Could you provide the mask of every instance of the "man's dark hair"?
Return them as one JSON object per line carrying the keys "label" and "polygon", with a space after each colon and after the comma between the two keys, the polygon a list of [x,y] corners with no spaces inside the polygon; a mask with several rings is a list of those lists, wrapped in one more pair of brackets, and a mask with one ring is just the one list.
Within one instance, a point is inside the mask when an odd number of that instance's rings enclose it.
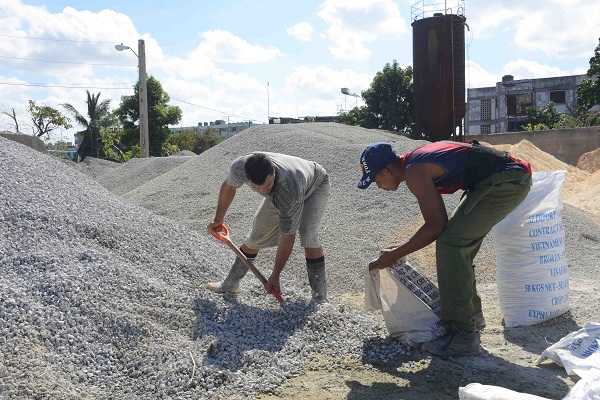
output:
{"label": "man's dark hair", "polygon": [[274,166],[271,160],[266,154],[262,153],[254,153],[249,156],[245,162],[244,167],[245,173],[247,178],[253,183],[257,185],[263,184],[268,176],[273,174],[274,170]]}

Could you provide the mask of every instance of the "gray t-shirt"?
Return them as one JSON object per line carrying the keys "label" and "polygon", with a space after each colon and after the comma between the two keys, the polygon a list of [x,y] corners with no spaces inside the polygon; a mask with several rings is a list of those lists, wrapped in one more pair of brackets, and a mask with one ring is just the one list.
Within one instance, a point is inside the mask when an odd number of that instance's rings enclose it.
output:
{"label": "gray t-shirt", "polygon": [[[263,196],[272,202],[279,211],[281,233],[287,235],[295,234],[299,228],[304,202],[328,176],[326,170],[318,163],[293,156],[283,154],[263,152],[269,157],[276,166],[276,174],[274,187],[270,194]],[[251,187],[244,170],[244,164],[249,155],[239,157],[232,163],[227,180],[227,184],[237,189],[245,184]]]}

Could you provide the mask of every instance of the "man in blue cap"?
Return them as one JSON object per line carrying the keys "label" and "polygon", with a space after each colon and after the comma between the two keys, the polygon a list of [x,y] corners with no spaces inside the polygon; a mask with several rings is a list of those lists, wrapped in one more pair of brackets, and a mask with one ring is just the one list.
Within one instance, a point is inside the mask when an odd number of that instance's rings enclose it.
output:
{"label": "man in blue cap", "polygon": [[[481,145],[475,141],[468,143],[444,141],[429,144],[398,156],[389,143],[382,142],[372,143],[362,153],[360,163],[363,175],[357,187],[366,190],[374,181],[380,189],[395,191],[403,181],[418,202],[424,221],[420,229],[407,240],[382,250],[379,257],[369,263],[369,270],[387,268],[403,257],[436,242],[436,264],[441,307],[441,319],[449,333],[439,338],[423,344],[421,349],[438,356],[477,356],[481,350],[479,332],[485,326],[480,299],[476,289],[473,262],[484,238],[490,230],[525,199],[531,186],[531,168],[529,163],[513,158],[509,154]],[[441,195],[452,193],[464,189],[463,197],[449,218]]]}

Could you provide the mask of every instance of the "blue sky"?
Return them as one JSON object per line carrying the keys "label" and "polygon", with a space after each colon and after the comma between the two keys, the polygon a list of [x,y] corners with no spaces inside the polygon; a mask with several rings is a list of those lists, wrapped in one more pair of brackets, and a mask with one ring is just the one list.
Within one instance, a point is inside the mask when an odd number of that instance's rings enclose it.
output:
{"label": "blue sky", "polygon": [[[337,114],[339,110],[362,104],[359,98],[346,97],[339,91],[343,86],[358,94],[368,88],[375,74],[395,59],[403,66],[412,65],[411,5],[422,7],[424,2],[412,0],[254,0],[186,1],[180,0],[74,1],[1,0],[0,9],[0,110],[16,110],[22,132],[31,133],[31,126],[26,108],[29,99],[63,110],[60,103],[69,103],[85,115],[86,89],[112,101],[112,108],[118,107],[121,95],[130,95],[138,77],[136,56],[130,51],[118,52],[113,45],[123,43],[137,52],[138,39],[145,39],[147,72],[159,80],[172,99],[170,104],[182,107],[183,118],[179,126],[193,126],[201,122],[217,120],[267,122],[269,116],[299,117]],[[469,28],[466,32],[466,83],[469,88],[492,86],[508,73],[519,79],[584,74],[600,37],[600,3],[596,0],[511,0],[495,1],[449,0],[440,2],[437,9],[462,7]],[[0,115],[0,130],[14,130],[14,125],[8,116]],[[71,139],[76,129],[57,131],[53,137]]]}

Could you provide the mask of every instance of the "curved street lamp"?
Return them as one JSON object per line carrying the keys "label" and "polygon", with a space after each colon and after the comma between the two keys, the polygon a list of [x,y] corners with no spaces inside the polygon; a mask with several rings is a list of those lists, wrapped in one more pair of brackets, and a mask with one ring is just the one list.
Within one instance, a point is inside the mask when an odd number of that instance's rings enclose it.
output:
{"label": "curved street lamp", "polygon": [[149,141],[148,118],[147,89],[147,85],[145,47],[144,39],[138,39],[138,54],[130,47],[122,44],[114,46],[117,51],[131,50],[135,54],[138,59],[139,81],[139,109],[140,119],[139,123],[140,135],[140,158],[149,157]]}

